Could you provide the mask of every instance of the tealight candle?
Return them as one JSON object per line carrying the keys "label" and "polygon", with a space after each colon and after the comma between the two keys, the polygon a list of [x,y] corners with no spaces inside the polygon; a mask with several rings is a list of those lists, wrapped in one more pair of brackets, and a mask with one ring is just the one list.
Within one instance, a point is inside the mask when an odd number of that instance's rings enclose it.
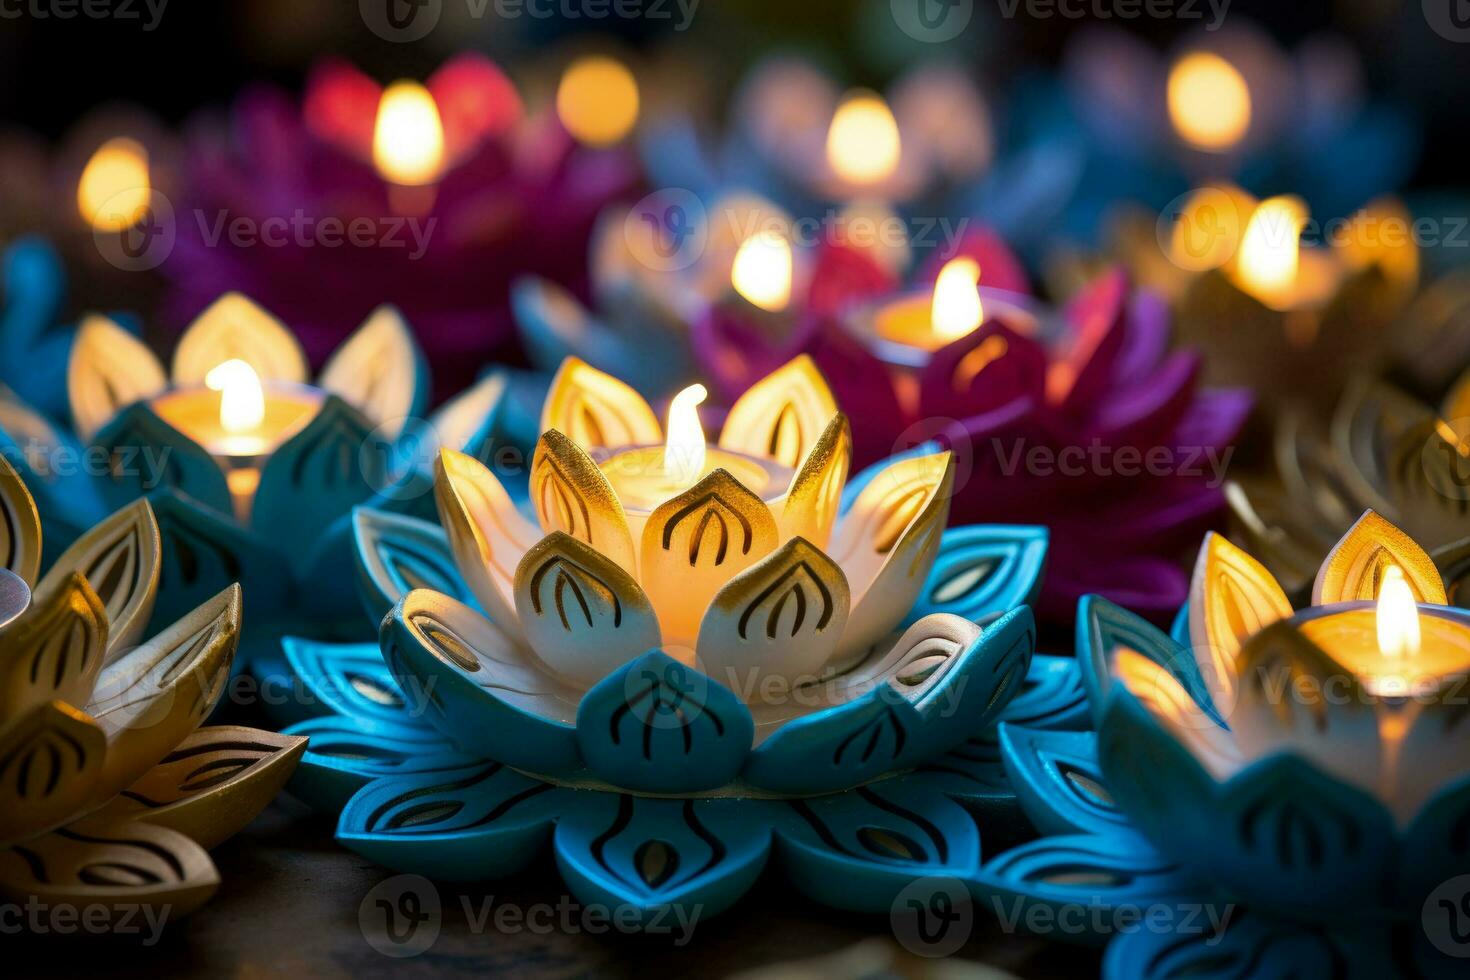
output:
{"label": "tealight candle", "polygon": [[255,370],[244,360],[230,358],[207,373],[205,385],[170,389],[154,397],[149,405],[164,420],[205,448],[224,470],[237,518],[247,523],[264,464],[278,447],[301,430],[315,417],[325,397],[321,390],[304,384],[273,383],[263,386]]}
{"label": "tealight candle", "polygon": [[118,137],[103,143],[89,158],[78,181],[76,198],[79,215],[97,232],[122,232],[132,227],[142,219],[152,199],[148,151],[142,144],[130,138]]}
{"label": "tealight candle", "polygon": [[1301,249],[1300,238],[1308,217],[1304,201],[1294,196],[1280,196],[1261,201],[1247,222],[1230,275],[1237,286],[1270,308],[1284,312],[1320,310],[1334,296],[1342,279],[1343,269],[1336,257],[1327,249]]}
{"label": "tealight candle", "polygon": [[1196,149],[1218,154],[1233,150],[1241,143],[1251,124],[1252,106],[1249,88],[1243,76],[1229,61],[1212,52],[1194,51],[1179,59],[1171,68],[1167,83],[1167,101],[1171,124],[1182,141]]}
{"label": "tealight candle", "polygon": [[442,175],[445,157],[445,137],[438,106],[427,88],[415,81],[401,80],[388,86],[381,96],[374,126],[372,148],[373,163],[380,176],[389,183],[390,205],[401,214],[422,214],[431,209],[436,195],[435,185]]}
{"label": "tealight candle", "polygon": [[618,448],[598,464],[624,507],[633,541],[641,540],[643,528],[652,512],[662,504],[679,495],[716,470],[724,470],[768,504],[776,506],[786,498],[795,471],[770,459],[708,446],[696,407],[708,396],[704,385],[694,384],[677,393],[670,405],[664,445]]}

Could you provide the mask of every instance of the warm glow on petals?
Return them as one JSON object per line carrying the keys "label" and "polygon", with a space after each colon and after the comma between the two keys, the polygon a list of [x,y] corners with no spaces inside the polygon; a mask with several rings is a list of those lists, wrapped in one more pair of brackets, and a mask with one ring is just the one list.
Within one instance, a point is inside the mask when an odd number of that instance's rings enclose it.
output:
{"label": "warm glow on petals", "polygon": [[1390,568],[1398,569],[1415,602],[1444,605],[1448,601],[1443,581],[1433,561],[1411,537],[1375,512],[1371,510],[1365,512],[1334,547],[1321,566],[1313,586],[1313,605],[1378,600],[1385,575]]}
{"label": "warm glow on petals", "polygon": [[851,461],[852,449],[851,427],[845,415],[838,413],[832,417],[802,461],[791,483],[785,504],[778,516],[782,541],[801,536],[820,548],[826,547],[836,520]]}
{"label": "warm glow on petals", "polygon": [[1226,779],[1241,767],[1241,753],[1229,733],[1223,729],[1199,706],[1171,673],[1153,660],[1130,649],[1120,647],[1111,657],[1111,673],[1151,714],[1156,722],[1177,742],[1182,745],[1217,779]]}
{"label": "warm glow on petals", "polygon": [[589,451],[600,448],[656,445],[663,442],[662,430],[656,415],[644,399],[630,386],[574,357],[569,357],[562,364],[552,383],[543,407],[540,427],[543,432],[552,429],[560,431],[582,448]]}
{"label": "warm glow on petals", "polygon": [[836,401],[810,356],[800,355],[747,389],[737,400],[729,412],[719,440],[721,448],[768,458],[793,469],[799,465],[837,411]]}
{"label": "warm glow on petals", "polygon": [[263,382],[279,381],[304,384],[308,379],[308,365],[304,354],[294,334],[270,313],[241,293],[231,292],[220,297],[200,314],[182,336],[175,350],[172,367],[173,381],[178,384],[202,384],[209,372],[224,361],[238,359],[245,361]]}
{"label": "warm glow on petals", "polygon": [[559,431],[549,430],[542,435],[535,449],[530,474],[530,494],[543,530],[548,533],[561,531],[595,548],[630,574],[636,572],[636,552],[623,506],[602,471],[586,452]]}
{"label": "warm glow on petals", "polygon": [[1190,641],[1202,675],[1217,705],[1224,710],[1232,702],[1238,673],[1238,656],[1242,642],[1269,624],[1292,615],[1291,605],[1275,578],[1254,558],[1221,535],[1211,532],[1204,542],[1194,570],[1189,603],[1189,625]]}

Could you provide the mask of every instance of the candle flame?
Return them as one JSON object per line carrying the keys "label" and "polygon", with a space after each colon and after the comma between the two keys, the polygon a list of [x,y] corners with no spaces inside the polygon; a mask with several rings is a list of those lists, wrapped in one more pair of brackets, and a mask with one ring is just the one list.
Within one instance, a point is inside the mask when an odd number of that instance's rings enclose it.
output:
{"label": "candle flame", "polygon": [[683,486],[690,486],[699,478],[705,465],[706,443],[697,408],[707,397],[707,387],[696,383],[681,390],[672,400],[668,416],[663,461],[664,471]]}
{"label": "candle flame", "polygon": [[753,305],[770,312],[779,312],[787,306],[791,298],[793,271],[793,258],[790,245],[783,236],[775,232],[761,232],[747,238],[738,249],[732,265],[731,282],[735,290]]}
{"label": "candle flame", "polygon": [[855,184],[871,185],[887,178],[897,169],[901,153],[900,135],[897,123],[886,102],[874,92],[859,91],[848,95],[834,114],[828,133],[826,149],[829,166],[842,179]]}
{"label": "candle flame", "polygon": [[1380,650],[1385,657],[1399,658],[1412,657],[1419,652],[1421,641],[1420,623],[1414,595],[1401,569],[1396,565],[1390,565],[1384,572],[1379,590],[1376,615],[1377,637]]}
{"label": "candle flame", "polygon": [[1213,53],[1197,51],[1184,56],[1171,69],[1167,83],[1167,102],[1172,123],[1180,137],[1197,148],[1215,152],[1230,150],[1245,134],[1251,122],[1251,100],[1248,86],[1239,71],[1225,59]]}
{"label": "candle flame", "polygon": [[416,186],[432,183],[440,177],[444,159],[444,133],[438,108],[431,94],[424,86],[412,81],[398,81],[386,88],[380,100],[373,136],[373,162],[381,176],[392,183],[405,186]]}
{"label": "candle flame", "polygon": [[206,387],[221,393],[220,410],[220,424],[225,431],[232,434],[250,433],[263,423],[265,412],[263,387],[255,370],[244,360],[230,358],[210,370],[205,377]]}
{"label": "candle flame", "polygon": [[557,114],[566,130],[579,141],[594,146],[606,146],[619,142],[632,130],[639,116],[640,98],[637,83],[631,71],[619,61],[605,56],[593,56],[579,59],[570,65],[561,78],[556,95]]}
{"label": "candle flame", "polygon": [[1238,272],[1244,288],[1265,302],[1281,298],[1290,291],[1297,279],[1300,257],[1300,237],[1307,220],[1306,206],[1301,199],[1293,196],[1277,196],[1261,202],[1248,221],[1238,253]]}
{"label": "candle flame", "polygon": [[121,231],[137,224],[151,199],[148,152],[140,143],[128,138],[115,138],[104,143],[94,152],[83,169],[77,188],[78,209],[83,217],[98,231]]}
{"label": "candle flame", "polygon": [[934,334],[947,343],[955,341],[978,329],[984,319],[983,305],[978,291],[978,284],[981,272],[979,264],[971,258],[955,258],[943,266],[935,282],[931,312],[931,326]]}

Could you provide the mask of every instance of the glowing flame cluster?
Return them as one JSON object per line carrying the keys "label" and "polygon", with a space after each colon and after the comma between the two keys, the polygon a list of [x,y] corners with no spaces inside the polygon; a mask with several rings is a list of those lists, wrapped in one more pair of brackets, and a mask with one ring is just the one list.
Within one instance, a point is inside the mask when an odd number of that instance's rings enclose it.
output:
{"label": "glowing flame cluster", "polygon": [[892,112],[882,98],[872,92],[860,91],[848,95],[836,110],[828,131],[826,153],[829,165],[837,176],[851,184],[870,185],[884,181],[897,170],[901,154],[901,143],[898,125]]}

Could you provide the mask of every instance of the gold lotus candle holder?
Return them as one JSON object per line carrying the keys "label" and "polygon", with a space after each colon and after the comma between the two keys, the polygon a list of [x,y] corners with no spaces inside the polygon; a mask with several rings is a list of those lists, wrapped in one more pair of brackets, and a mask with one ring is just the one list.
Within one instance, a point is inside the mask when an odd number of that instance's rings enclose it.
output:
{"label": "gold lotus candle holder", "polygon": [[280,792],[304,752],[306,739],[229,726],[199,728],[224,691],[240,632],[241,588],[233,585],[144,642],[160,581],[160,533],[147,500],[138,500],[79,537],[40,577],[42,529],[33,499],[12,467],[0,458],[0,769],[0,894],[13,901],[102,909],[111,923],[145,908],[167,918],[188,914],[215,893],[220,879],[206,851],[238,832]]}

